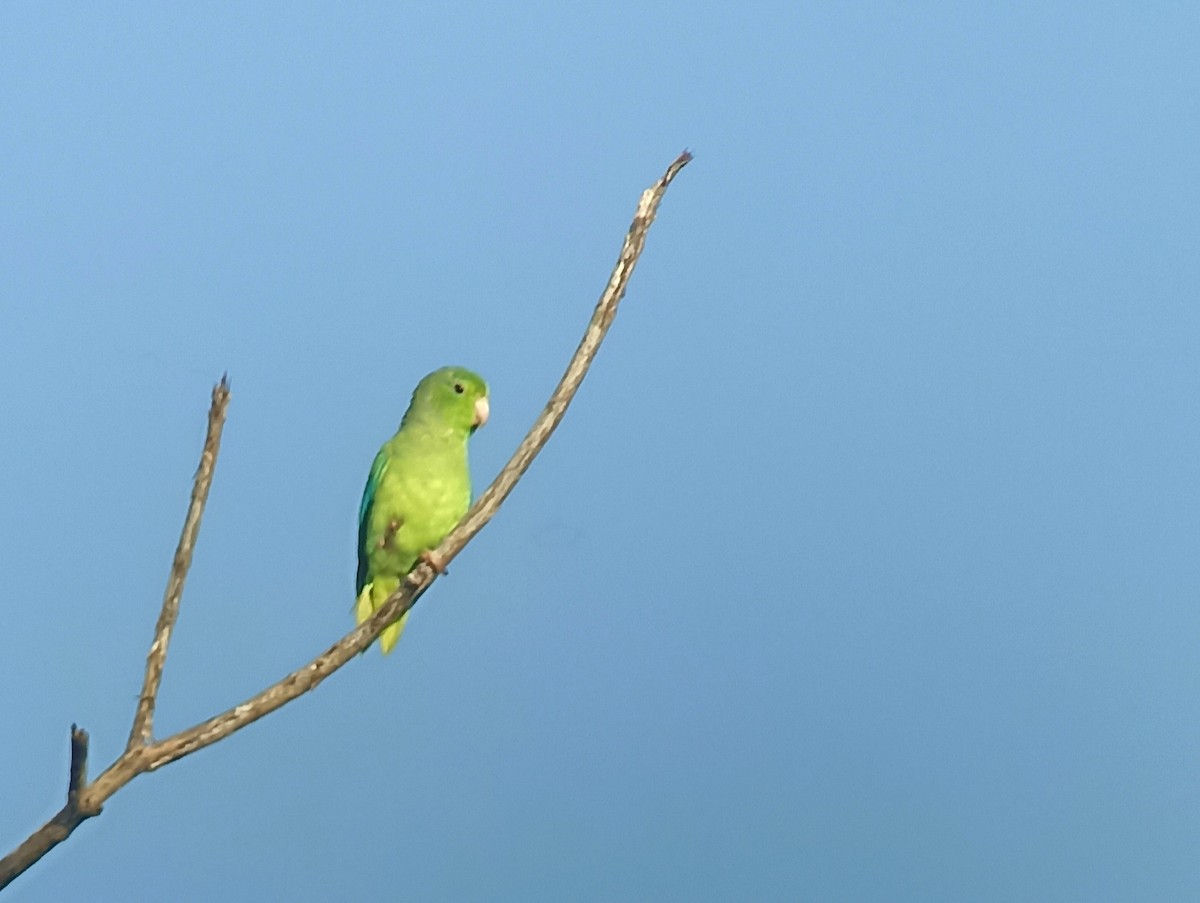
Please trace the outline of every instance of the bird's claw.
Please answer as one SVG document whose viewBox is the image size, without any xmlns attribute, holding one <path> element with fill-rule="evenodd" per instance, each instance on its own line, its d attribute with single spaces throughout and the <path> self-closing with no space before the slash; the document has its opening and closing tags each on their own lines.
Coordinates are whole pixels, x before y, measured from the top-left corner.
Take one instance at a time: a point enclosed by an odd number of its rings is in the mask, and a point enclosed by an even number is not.
<svg viewBox="0 0 1200 903">
<path fill-rule="evenodd" d="M 447 575 L 448 571 L 444 562 L 431 550 L 423 550 L 419 556 L 420 560 L 430 566 L 437 575 Z"/>
</svg>

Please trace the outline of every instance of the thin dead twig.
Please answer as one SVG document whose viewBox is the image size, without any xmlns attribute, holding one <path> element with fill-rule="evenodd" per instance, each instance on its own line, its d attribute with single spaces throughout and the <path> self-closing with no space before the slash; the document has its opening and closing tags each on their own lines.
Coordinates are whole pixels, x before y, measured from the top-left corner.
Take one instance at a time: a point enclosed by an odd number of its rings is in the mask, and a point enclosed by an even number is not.
<svg viewBox="0 0 1200 903">
<path fill-rule="evenodd" d="M 178 617 L 180 604 L 214 473 L 230 396 L 227 373 L 212 391 L 206 438 L 194 481 L 190 502 L 174 557 L 152 643 L 148 653 L 144 680 L 126 750 L 131 751 L 148 743 L 152 737 L 154 712 L 172 632 Z"/>
</svg>

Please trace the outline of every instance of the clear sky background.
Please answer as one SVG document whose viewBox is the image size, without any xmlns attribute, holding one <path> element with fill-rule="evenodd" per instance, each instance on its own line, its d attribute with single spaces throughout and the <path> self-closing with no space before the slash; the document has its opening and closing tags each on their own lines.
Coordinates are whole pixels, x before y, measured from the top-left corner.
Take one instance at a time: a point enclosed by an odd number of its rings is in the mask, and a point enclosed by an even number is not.
<svg viewBox="0 0 1200 903">
<path fill-rule="evenodd" d="M 1200 12 L 1194 4 L 785 4 L 255 5 L 7 4 L 0 7 L 0 581 L 0 843 L 6 852 L 62 804 L 70 723 L 91 731 L 94 774 L 121 752 L 196 462 L 211 385 L 228 369 L 234 390 L 224 447 L 160 698 L 159 733 L 180 729 L 240 701 L 309 659 L 352 627 L 355 519 L 366 471 L 423 373 L 449 362 L 475 367 L 491 381 L 493 419 L 471 444 L 477 488 L 492 478 L 543 406 L 603 286 L 640 193 L 685 146 L 697 155 L 670 191 L 612 333 L 566 421 L 499 515 L 419 604 L 396 654 L 369 652 L 302 699 L 221 744 L 135 782 L 9 890 L 13 900 L 354 901 L 1174 901 L 1200 899 L 1200 418 Z"/>
</svg>

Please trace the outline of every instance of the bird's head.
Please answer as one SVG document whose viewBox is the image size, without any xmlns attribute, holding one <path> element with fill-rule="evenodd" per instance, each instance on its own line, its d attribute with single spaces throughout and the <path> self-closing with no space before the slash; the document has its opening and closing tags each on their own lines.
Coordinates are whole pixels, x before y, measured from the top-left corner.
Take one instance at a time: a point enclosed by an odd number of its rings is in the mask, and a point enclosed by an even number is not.
<svg viewBox="0 0 1200 903">
<path fill-rule="evenodd" d="M 452 366 L 434 371 L 422 379 L 415 389 L 405 420 L 415 417 L 424 420 L 438 420 L 453 428 L 472 432 L 486 423 L 489 413 L 488 386 L 479 375 L 465 368 Z"/>
</svg>

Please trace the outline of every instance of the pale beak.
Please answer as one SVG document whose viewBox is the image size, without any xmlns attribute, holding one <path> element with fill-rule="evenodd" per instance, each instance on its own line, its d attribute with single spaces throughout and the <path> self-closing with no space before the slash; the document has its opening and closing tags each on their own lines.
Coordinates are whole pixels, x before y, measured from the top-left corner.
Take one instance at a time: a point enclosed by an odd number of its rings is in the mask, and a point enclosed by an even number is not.
<svg viewBox="0 0 1200 903">
<path fill-rule="evenodd" d="M 489 416 L 489 403 L 487 397 L 479 397 L 474 404 L 474 412 L 473 427 L 479 427 L 485 425 Z"/>
</svg>

